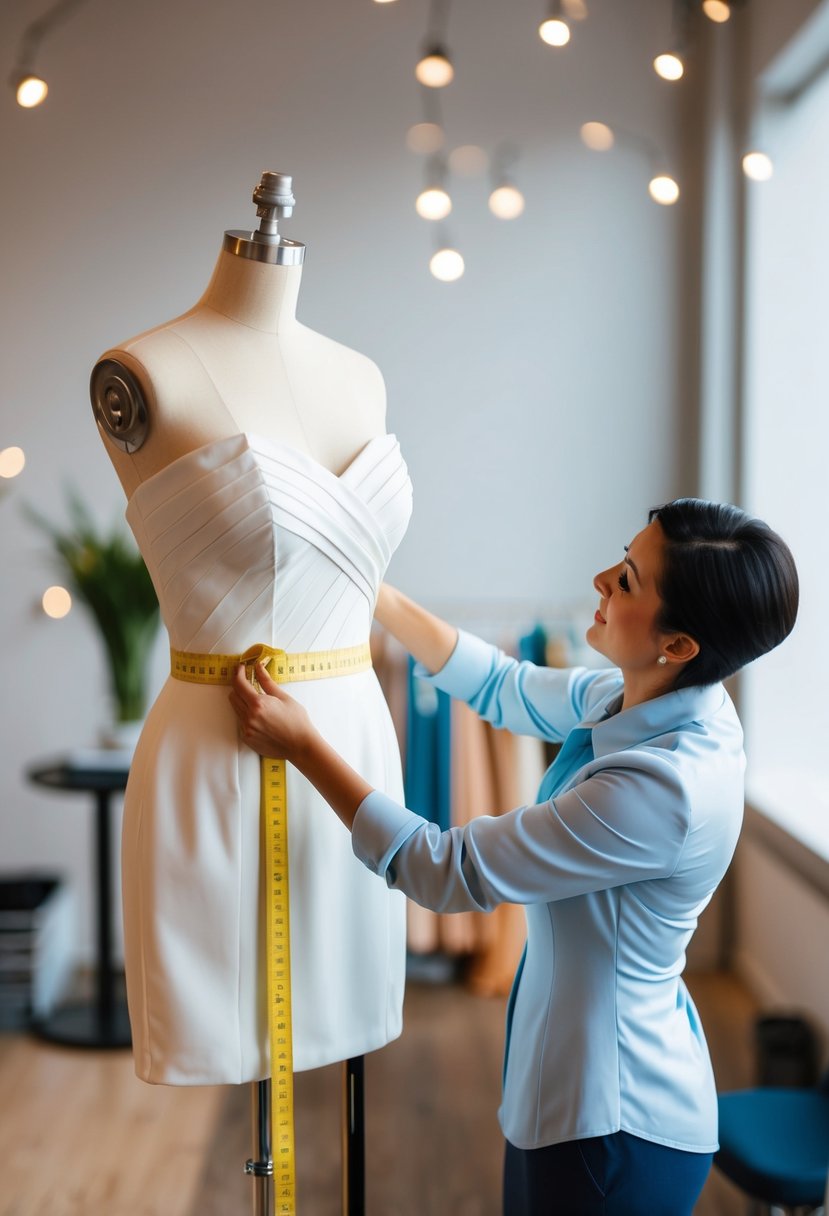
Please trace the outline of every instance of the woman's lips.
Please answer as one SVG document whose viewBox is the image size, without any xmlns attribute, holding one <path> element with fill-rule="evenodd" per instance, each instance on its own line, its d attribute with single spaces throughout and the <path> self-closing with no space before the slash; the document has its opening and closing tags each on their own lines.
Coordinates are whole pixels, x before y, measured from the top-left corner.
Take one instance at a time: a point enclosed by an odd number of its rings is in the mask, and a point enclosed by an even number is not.
<svg viewBox="0 0 829 1216">
<path fill-rule="evenodd" d="M 597 610 L 594 615 L 594 620 L 596 623 L 605 624 L 606 622 L 601 613 Z"/>
</svg>

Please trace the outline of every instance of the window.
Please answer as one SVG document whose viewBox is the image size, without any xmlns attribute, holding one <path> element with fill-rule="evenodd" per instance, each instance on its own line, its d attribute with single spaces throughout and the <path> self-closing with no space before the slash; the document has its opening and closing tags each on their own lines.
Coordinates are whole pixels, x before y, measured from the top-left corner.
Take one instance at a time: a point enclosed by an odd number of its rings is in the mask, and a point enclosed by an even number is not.
<svg viewBox="0 0 829 1216">
<path fill-rule="evenodd" d="M 794 552 L 801 580 L 801 606 L 795 633 L 778 650 L 756 662 L 744 675 L 742 704 L 749 763 L 747 785 L 749 802 L 829 859 L 829 502 L 829 155 L 829 72 L 825 72 L 794 102 L 777 112 L 769 142 L 775 174 L 766 184 L 749 184 L 747 252 L 746 410 L 744 442 L 745 506 L 763 517 L 784 536 Z"/>
</svg>

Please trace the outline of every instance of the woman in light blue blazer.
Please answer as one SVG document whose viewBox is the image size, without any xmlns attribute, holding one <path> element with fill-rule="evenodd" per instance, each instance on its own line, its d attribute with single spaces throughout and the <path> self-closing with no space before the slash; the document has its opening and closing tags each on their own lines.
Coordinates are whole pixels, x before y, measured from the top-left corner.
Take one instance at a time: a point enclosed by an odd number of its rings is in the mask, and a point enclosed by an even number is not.
<svg viewBox="0 0 829 1216">
<path fill-rule="evenodd" d="M 373 789 L 324 742 L 300 705 L 260 670 L 261 696 L 237 670 L 231 698 L 245 742 L 262 754 L 288 759 L 313 783 L 352 832 L 355 855 L 389 884 L 435 912 L 490 910 L 505 900 L 526 905 L 527 941 L 508 1006 L 503 1098 L 499 1116 L 505 1140 L 504 1216 L 690 1216 L 717 1147 L 716 1091 L 706 1044 L 695 1007 L 681 979 L 687 943 L 734 853 L 742 819 L 744 758 L 741 726 L 721 681 L 783 640 L 795 623 L 798 595 L 796 567 L 785 543 L 766 525 L 732 506 L 685 498 L 655 510 L 619 562 L 593 579 L 599 602 L 586 640 L 614 665 L 608 669 L 550 669 L 519 661 L 447 624 L 388 586 L 379 596 L 376 616 L 419 660 L 418 675 L 468 703 L 494 726 L 562 743 L 561 751 L 541 782 L 536 804 L 444 831 Z"/>
</svg>

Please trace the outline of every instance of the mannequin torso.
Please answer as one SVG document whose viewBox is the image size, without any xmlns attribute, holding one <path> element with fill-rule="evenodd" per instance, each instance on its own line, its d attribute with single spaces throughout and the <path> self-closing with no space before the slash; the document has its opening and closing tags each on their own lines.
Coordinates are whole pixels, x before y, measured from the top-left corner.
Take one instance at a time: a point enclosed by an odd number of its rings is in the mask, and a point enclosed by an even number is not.
<svg viewBox="0 0 829 1216">
<path fill-rule="evenodd" d="M 385 389 L 380 371 L 370 359 L 298 323 L 295 312 L 302 271 L 301 265 L 284 266 L 253 261 L 222 250 L 205 294 L 189 312 L 106 351 L 99 362 L 112 359 L 132 373 L 141 388 L 150 422 L 146 440 L 136 452 L 126 453 L 112 443 L 98 424 L 108 452 L 128 499 L 138 486 L 184 454 L 243 431 L 286 443 L 338 475 L 367 443 L 385 430 Z"/>
</svg>

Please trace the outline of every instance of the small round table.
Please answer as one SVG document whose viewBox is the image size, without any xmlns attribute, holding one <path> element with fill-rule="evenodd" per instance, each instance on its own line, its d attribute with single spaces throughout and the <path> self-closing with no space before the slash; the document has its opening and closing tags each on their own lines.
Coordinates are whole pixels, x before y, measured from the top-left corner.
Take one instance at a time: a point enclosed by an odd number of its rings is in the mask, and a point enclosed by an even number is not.
<svg viewBox="0 0 829 1216">
<path fill-rule="evenodd" d="M 111 837 L 111 796 L 125 789 L 129 770 L 127 766 L 94 768 L 73 766 L 70 757 L 62 757 L 46 765 L 37 764 L 27 769 L 27 778 L 36 784 L 55 790 L 94 794 L 96 813 L 95 860 L 97 879 L 97 970 L 95 995 L 92 1001 L 64 1006 L 36 1022 L 34 1029 L 42 1037 L 62 1045 L 95 1048 L 118 1048 L 132 1045 L 126 1003 L 116 988 L 112 957 L 112 938 L 111 908 L 112 888 L 110 861 Z"/>
</svg>

